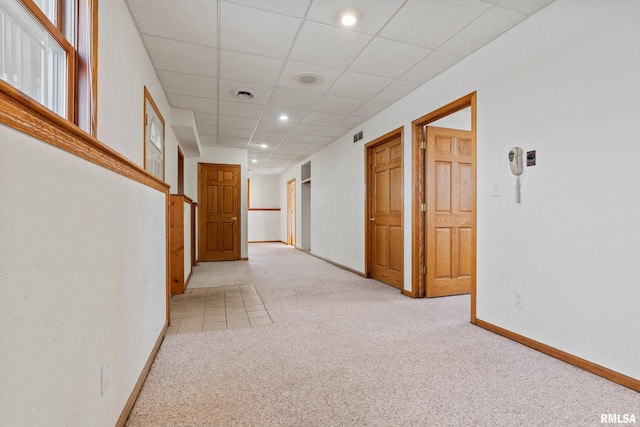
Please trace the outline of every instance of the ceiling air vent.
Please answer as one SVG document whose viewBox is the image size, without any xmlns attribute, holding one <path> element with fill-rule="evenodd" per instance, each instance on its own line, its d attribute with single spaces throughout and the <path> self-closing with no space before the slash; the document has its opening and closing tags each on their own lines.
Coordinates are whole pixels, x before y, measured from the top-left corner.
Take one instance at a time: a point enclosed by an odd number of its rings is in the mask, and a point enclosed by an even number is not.
<svg viewBox="0 0 640 427">
<path fill-rule="evenodd" d="M 253 92 L 247 89 L 238 89 L 233 92 L 233 95 L 238 98 L 242 100 L 250 100 L 255 98 L 257 96 Z"/>
<path fill-rule="evenodd" d="M 353 142 L 355 143 L 363 139 L 363 131 L 359 131 L 359 132 L 353 135 Z"/>
</svg>

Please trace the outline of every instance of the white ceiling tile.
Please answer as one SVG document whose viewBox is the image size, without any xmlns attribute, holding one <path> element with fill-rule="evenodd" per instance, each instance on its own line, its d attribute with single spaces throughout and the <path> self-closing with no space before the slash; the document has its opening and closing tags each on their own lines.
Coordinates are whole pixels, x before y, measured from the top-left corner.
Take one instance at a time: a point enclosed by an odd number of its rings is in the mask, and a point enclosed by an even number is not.
<svg viewBox="0 0 640 427">
<path fill-rule="evenodd" d="M 280 59 L 271 58 L 263 56 L 225 50 L 221 50 L 220 55 L 220 77 L 223 79 L 247 82 L 251 82 L 268 85 L 275 85 L 279 77 L 284 61 Z"/>
<path fill-rule="evenodd" d="M 515 11 L 521 12 L 530 15 L 540 10 L 548 5 L 555 0 L 500 0 L 498 5 L 506 7 Z"/>
<path fill-rule="evenodd" d="M 252 134 L 253 134 L 253 130 L 247 129 L 230 128 L 220 127 L 217 134 L 221 137 L 225 137 L 242 138 L 246 139 L 248 141 Z"/>
<path fill-rule="evenodd" d="M 174 0 L 128 0 L 128 3 L 141 33 L 213 47 L 217 47 L 217 3 L 209 0 L 182 0 L 178 2 Z"/>
<path fill-rule="evenodd" d="M 293 133 L 287 137 L 286 141 L 291 142 L 310 144 L 318 144 L 325 145 L 330 143 L 334 141 L 334 138 L 324 136 L 310 135 L 296 134 Z"/>
<path fill-rule="evenodd" d="M 303 17 L 308 7 L 310 0 L 271 0 L 267 1 L 263 0 L 227 0 L 227 1 L 268 11 L 297 17 Z"/>
<path fill-rule="evenodd" d="M 332 95 L 326 95 L 314 106 L 313 111 L 348 115 L 351 114 L 363 105 L 365 101 L 360 99 L 350 98 Z"/>
<path fill-rule="evenodd" d="M 314 150 L 318 150 L 311 144 L 300 143 L 287 141 L 282 143 L 282 145 L 277 149 L 293 149 L 297 151 L 303 150 L 305 151 Z M 322 148 L 322 146 L 319 147 Z"/>
<path fill-rule="evenodd" d="M 216 99 L 189 96 L 174 94 L 167 94 L 168 99 L 172 107 L 188 109 L 193 110 L 197 113 L 218 114 L 217 103 Z"/>
<path fill-rule="evenodd" d="M 294 155 L 294 154 L 299 152 L 299 149 L 294 147 L 288 147 L 286 142 L 284 142 L 278 146 L 274 152 L 274 155 L 284 156 L 288 155 L 289 156 Z"/>
<path fill-rule="evenodd" d="M 258 104 L 254 104 L 250 102 L 237 102 L 224 100 L 220 100 L 219 103 L 220 115 L 241 117 L 258 119 L 261 115 L 265 105 Z"/>
<path fill-rule="evenodd" d="M 350 129 L 338 127 L 333 127 L 327 132 L 325 136 L 335 138 L 341 137 L 342 136 L 350 130 Z"/>
<path fill-rule="evenodd" d="M 296 135 L 300 135 L 325 136 L 332 127 L 326 126 L 308 125 L 304 124 L 300 124 L 295 128 L 294 132 Z"/>
<path fill-rule="evenodd" d="M 250 159 L 254 158 L 260 160 L 265 160 L 270 156 L 270 152 L 265 152 L 267 151 L 262 152 L 256 149 L 256 150 L 249 149 L 248 154 Z"/>
<path fill-rule="evenodd" d="M 281 87 L 276 87 L 272 95 L 270 102 L 271 105 L 281 107 L 302 110 L 307 110 L 312 108 L 322 96 L 322 94 L 309 92 L 301 90 Z"/>
<path fill-rule="evenodd" d="M 372 100 L 364 105 L 359 109 L 353 113 L 353 115 L 363 117 L 368 117 L 366 118 L 372 117 L 376 114 L 388 107 L 391 104 L 388 102 L 376 101 Z"/>
<path fill-rule="evenodd" d="M 275 121 L 280 121 L 280 115 L 287 115 L 288 119 L 287 122 L 295 124 L 300 122 L 308 112 L 308 110 L 301 110 L 290 108 L 282 107 L 275 105 L 269 105 L 265 110 L 262 117 L 264 120 Z"/>
<path fill-rule="evenodd" d="M 244 129 L 255 129 L 258 123 L 258 118 L 251 118 L 231 116 L 221 115 L 219 117 L 219 125 L 222 127 Z"/>
<path fill-rule="evenodd" d="M 144 35 L 143 38 L 155 68 L 158 70 L 163 70 L 179 72 L 204 76 L 213 77 L 217 77 L 217 49 L 153 36 Z"/>
<path fill-rule="evenodd" d="M 349 116 L 342 122 L 341 122 L 339 126 L 350 130 L 361 124 L 368 119 L 364 117 L 354 116 Z"/>
<path fill-rule="evenodd" d="M 216 98 L 217 87 L 215 78 L 185 74 L 168 71 L 158 70 L 158 76 L 164 88 L 166 93 L 179 94 L 189 96 L 197 96 L 205 98 Z"/>
<path fill-rule="evenodd" d="M 346 115 L 328 113 L 316 112 L 311 112 L 303 119 L 302 123 L 305 124 L 324 126 L 334 126 L 343 121 L 346 117 Z"/>
<path fill-rule="evenodd" d="M 198 130 L 200 134 L 200 135 L 204 135 L 217 136 L 218 134 L 218 128 L 215 126 L 211 126 L 201 125 L 203 126 L 198 126 Z"/>
<path fill-rule="evenodd" d="M 197 113 L 196 114 L 196 120 L 198 124 L 198 125 L 213 126 L 217 126 L 218 118 L 218 116 L 213 114 Z"/>
<path fill-rule="evenodd" d="M 280 79 L 277 86 L 313 92 L 319 92 L 324 93 L 336 80 L 341 75 L 342 70 L 330 68 L 309 64 L 291 61 L 288 61 L 284 68 Z M 295 80 L 295 76 L 303 73 L 311 73 L 321 77 L 323 80 L 312 85 L 302 85 Z"/>
<path fill-rule="evenodd" d="M 350 71 L 359 72 L 383 77 L 396 78 L 402 75 L 431 52 L 432 50 L 391 40 L 377 38 L 372 41 L 358 57 L 349 68 Z"/>
<path fill-rule="evenodd" d="M 486 11 L 491 5 L 479 0 L 410 0 L 381 32 L 380 36 L 386 38 L 433 49 L 437 48 L 448 39 Z"/>
<path fill-rule="evenodd" d="M 526 15 L 497 7 L 490 10 L 446 42 L 440 49 L 460 55 L 468 55 L 494 39 L 526 18 Z"/>
<path fill-rule="evenodd" d="M 221 2 L 221 39 L 220 46 L 224 49 L 239 51 L 277 58 L 285 58 L 301 23 L 300 19 L 256 9 L 229 3 Z"/>
<path fill-rule="evenodd" d="M 200 140 L 201 144 L 206 145 L 217 145 L 217 137 L 215 136 L 204 135 L 200 135 Z"/>
<path fill-rule="evenodd" d="M 247 147 L 249 140 L 244 138 L 222 137 L 218 137 L 218 145 L 226 146 L 239 147 L 243 148 Z"/>
<path fill-rule="evenodd" d="M 290 53 L 290 59 L 295 61 L 339 69 L 345 69 L 357 56 L 371 39 L 370 36 L 339 28 L 307 21 L 300 32 Z"/>
<path fill-rule="evenodd" d="M 290 160 L 293 154 L 292 153 L 288 153 L 281 151 L 276 151 L 276 152 L 270 155 L 268 159 L 271 160 Z"/>
<path fill-rule="evenodd" d="M 288 122 L 277 120 L 278 121 L 266 120 L 261 120 L 259 124 L 257 129 L 260 131 L 266 131 L 281 132 L 287 133 L 291 131 L 297 125 L 294 123 Z"/>
<path fill-rule="evenodd" d="M 364 18 L 351 30 L 373 35 L 377 33 L 386 23 L 389 19 L 402 4 L 404 0 L 351 0 L 347 3 L 343 0 L 324 0 L 322 1 L 314 1 L 307 16 L 307 19 L 318 22 L 339 27 L 343 27 L 338 18 L 338 13 L 346 8 L 356 8 L 362 12 Z"/>
<path fill-rule="evenodd" d="M 397 80 L 392 83 L 375 97 L 374 100 L 379 101 L 392 103 L 398 100 L 419 87 L 420 85 L 416 83 L 398 80 Z"/>
<path fill-rule="evenodd" d="M 264 131 L 256 131 L 254 135 L 254 139 L 256 140 L 271 141 L 281 141 L 287 136 L 287 132 L 278 132 L 266 131 L 262 130 Z"/>
<path fill-rule="evenodd" d="M 426 82 L 461 60 L 463 56 L 441 51 L 435 51 L 428 56 L 400 78 L 404 80 L 421 84 Z"/>
<path fill-rule="evenodd" d="M 329 94 L 353 98 L 364 99 L 370 99 L 387 87 L 393 80 L 386 78 L 351 72 L 345 72 L 336 82 L 328 92 Z"/>
<path fill-rule="evenodd" d="M 241 101 L 233 94 L 239 90 L 248 90 L 255 94 L 255 98 L 241 102 L 253 104 L 266 104 L 268 101 L 274 88 L 273 86 L 263 85 L 259 84 L 220 79 L 219 84 L 220 89 L 219 97 L 221 100 L 236 101 Z"/>
</svg>

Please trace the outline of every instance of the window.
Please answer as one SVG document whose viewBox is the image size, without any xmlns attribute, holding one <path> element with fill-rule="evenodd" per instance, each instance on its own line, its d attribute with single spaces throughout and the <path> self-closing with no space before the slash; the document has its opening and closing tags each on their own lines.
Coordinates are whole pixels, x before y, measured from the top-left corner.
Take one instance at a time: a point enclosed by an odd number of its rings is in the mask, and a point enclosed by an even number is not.
<svg viewBox="0 0 640 427">
<path fill-rule="evenodd" d="M 60 116 L 76 124 L 84 130 L 95 135 L 95 106 L 96 88 L 95 84 L 96 62 L 91 54 L 95 47 L 97 0 L 0 0 L 0 79 L 32 98 Z"/>
</svg>

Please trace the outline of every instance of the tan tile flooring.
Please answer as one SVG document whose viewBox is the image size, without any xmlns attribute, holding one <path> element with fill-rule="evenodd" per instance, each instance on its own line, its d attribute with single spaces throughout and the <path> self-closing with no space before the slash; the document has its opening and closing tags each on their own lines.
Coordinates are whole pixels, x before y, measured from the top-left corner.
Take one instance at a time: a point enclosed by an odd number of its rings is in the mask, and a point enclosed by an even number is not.
<svg viewBox="0 0 640 427">
<path fill-rule="evenodd" d="M 184 294 L 173 296 L 171 302 L 171 321 L 166 334 L 176 334 L 267 325 L 272 323 L 271 319 L 255 288 L 251 285 L 239 285 L 219 287 L 186 289 Z"/>
</svg>

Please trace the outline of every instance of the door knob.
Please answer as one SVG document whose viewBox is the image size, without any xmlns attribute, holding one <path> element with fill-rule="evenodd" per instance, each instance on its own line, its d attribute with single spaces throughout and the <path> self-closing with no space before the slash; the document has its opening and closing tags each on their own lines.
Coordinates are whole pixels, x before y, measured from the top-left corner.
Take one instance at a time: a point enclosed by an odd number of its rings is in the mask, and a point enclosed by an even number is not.
<svg viewBox="0 0 640 427">
<path fill-rule="evenodd" d="M 231 219 L 232 221 L 236 221 L 237 219 L 237 217 L 232 217 Z"/>
<path fill-rule="evenodd" d="M 372 222 L 376 221 L 375 220 L 374 216 L 373 218 L 372 216 L 369 220 Z"/>
</svg>

